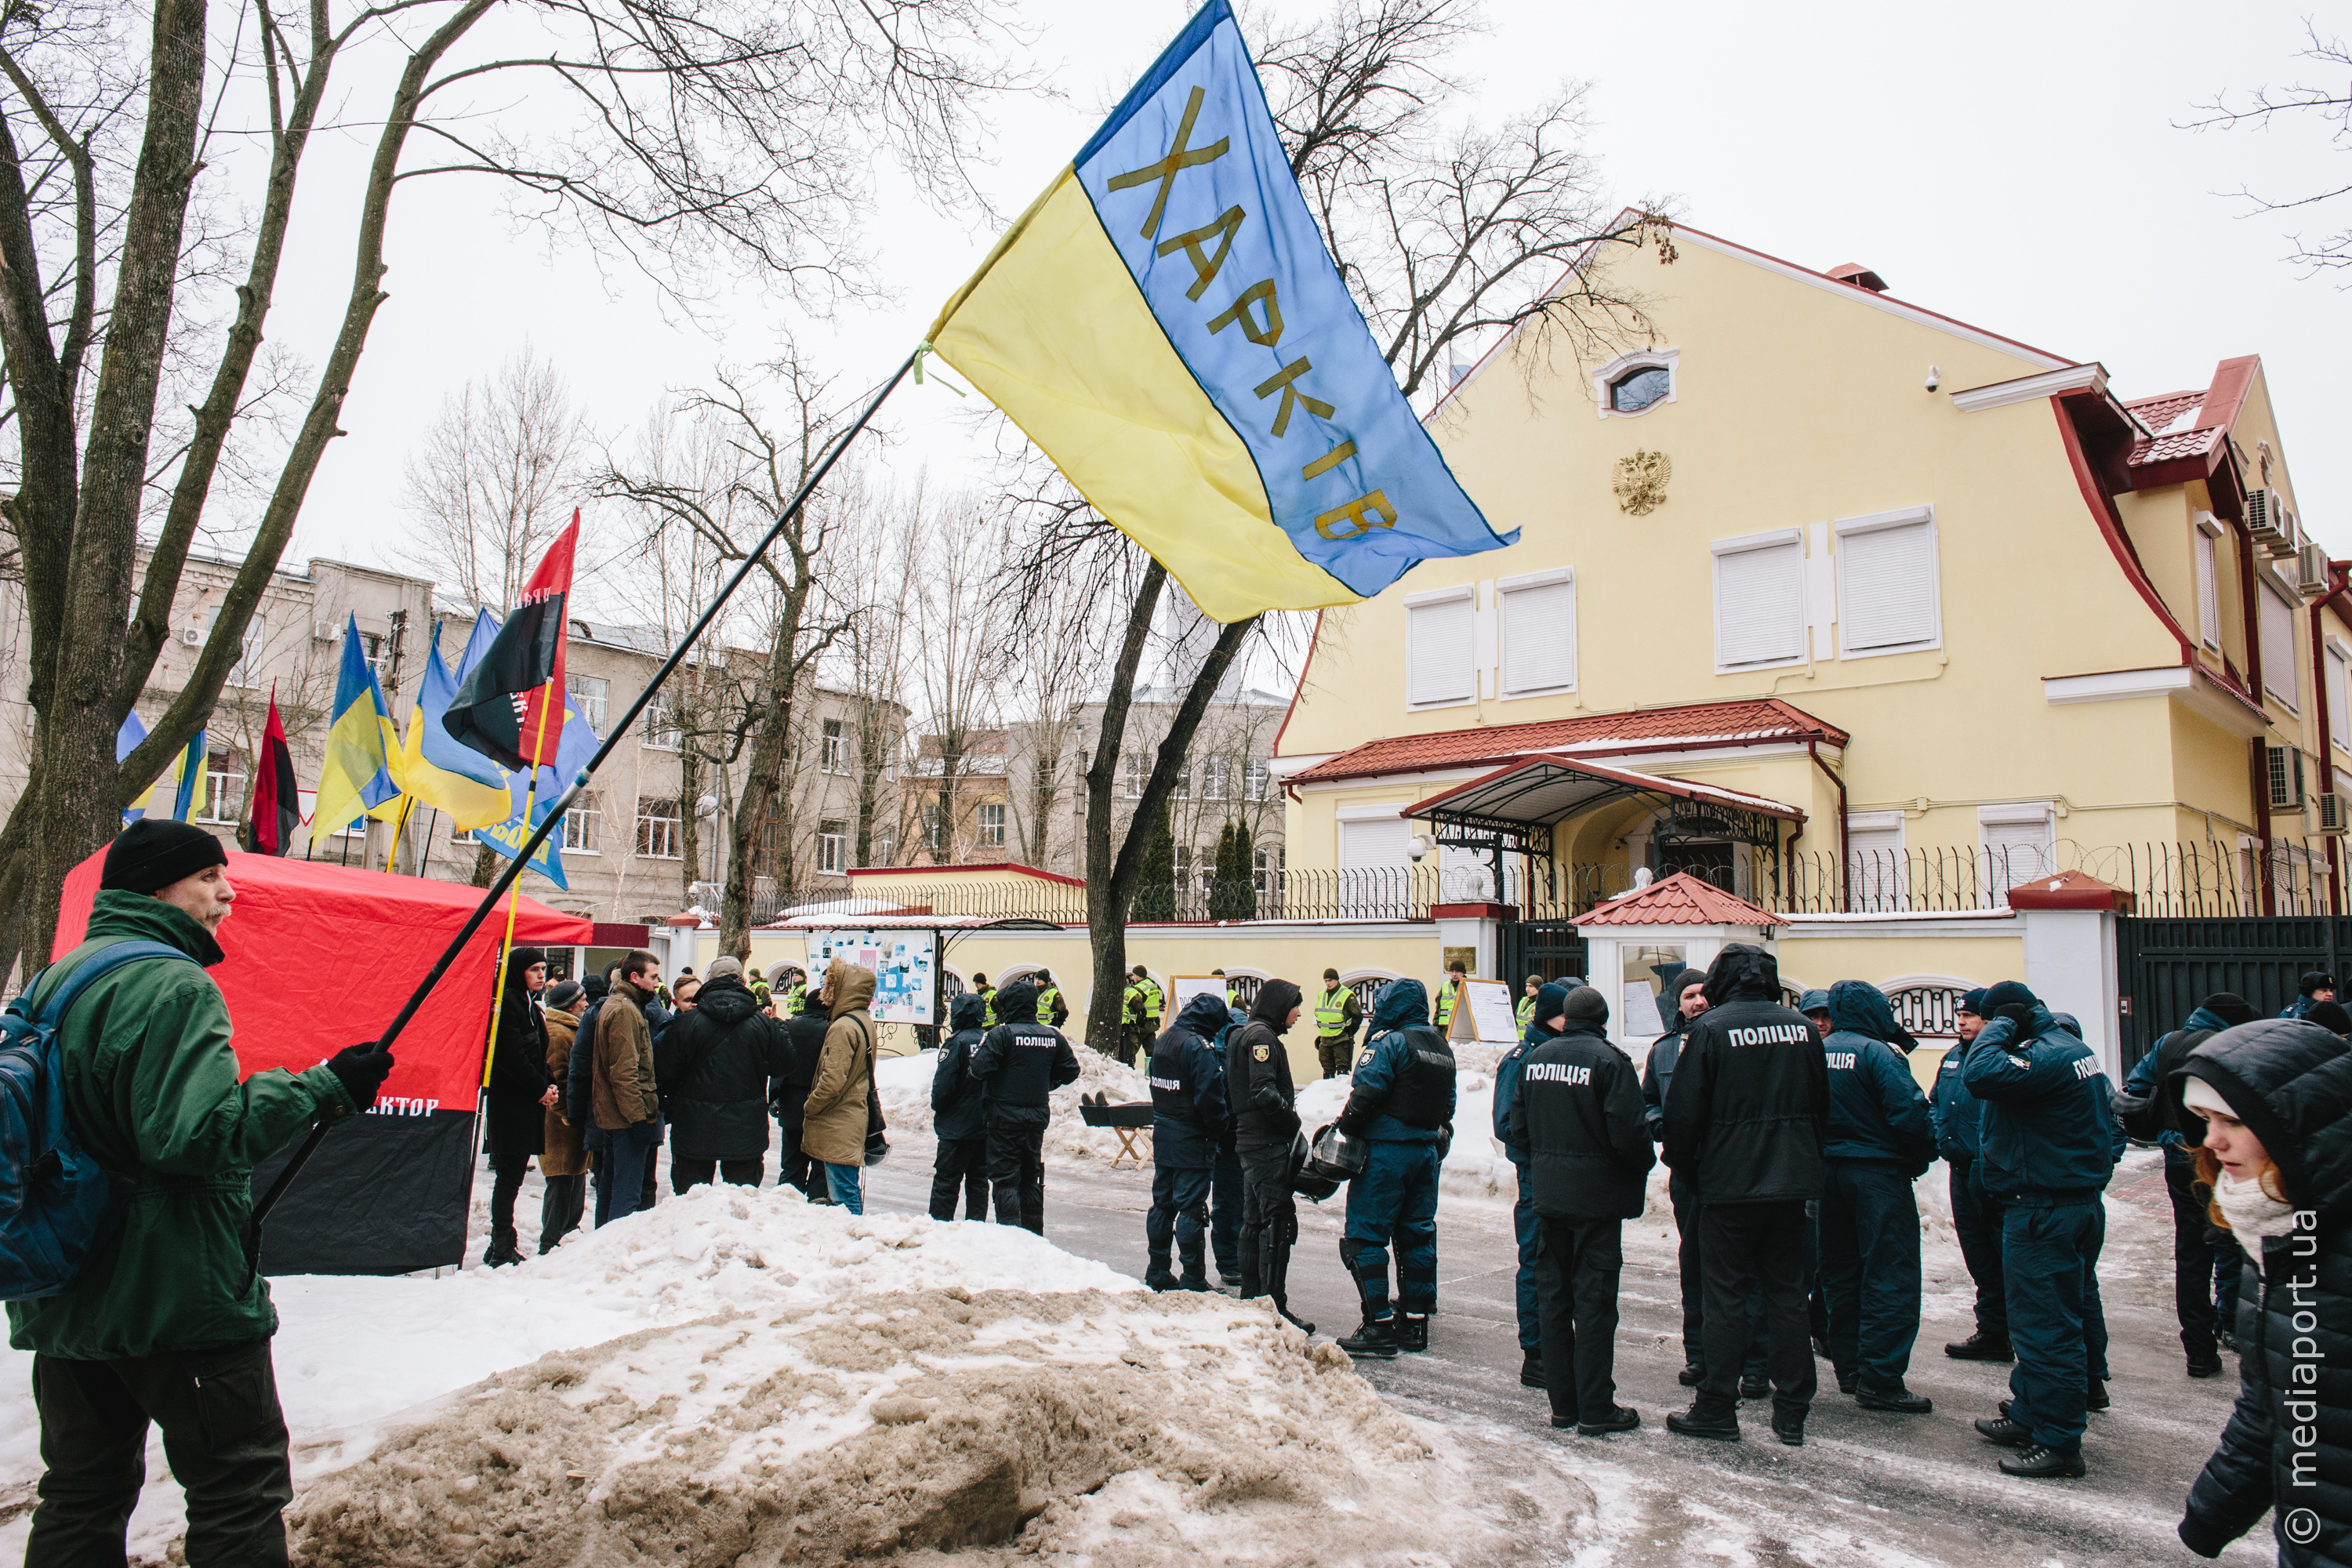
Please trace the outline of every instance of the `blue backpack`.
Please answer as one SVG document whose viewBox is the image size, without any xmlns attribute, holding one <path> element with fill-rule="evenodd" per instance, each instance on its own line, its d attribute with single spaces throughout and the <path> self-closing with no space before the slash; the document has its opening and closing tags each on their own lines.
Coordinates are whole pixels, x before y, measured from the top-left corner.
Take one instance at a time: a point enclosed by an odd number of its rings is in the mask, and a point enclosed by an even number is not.
<svg viewBox="0 0 2352 1568">
<path fill-rule="evenodd" d="M 71 1284 L 92 1255 L 113 1237 L 133 1184 L 130 1177 L 103 1170 L 73 1136 L 66 1113 L 58 1031 L 68 1009 L 91 982 L 127 963 L 154 957 L 195 962 L 182 950 L 151 941 L 125 941 L 98 950 L 81 962 L 50 992 L 37 1018 L 27 1010 L 46 969 L 0 1015 L 0 1300 L 29 1300 L 55 1295 Z"/>
</svg>

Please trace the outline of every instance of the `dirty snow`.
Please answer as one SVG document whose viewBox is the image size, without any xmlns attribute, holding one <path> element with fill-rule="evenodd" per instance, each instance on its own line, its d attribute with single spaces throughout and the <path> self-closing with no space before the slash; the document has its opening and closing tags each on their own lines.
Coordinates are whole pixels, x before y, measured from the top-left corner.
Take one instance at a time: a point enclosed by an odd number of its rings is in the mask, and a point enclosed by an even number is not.
<svg viewBox="0 0 2352 1568">
<path fill-rule="evenodd" d="M 318 1564 L 821 1563 L 894 1550 L 995 1563 L 1024 1556 L 1143 1563 L 1192 1560 L 1203 1544 L 1265 1561 L 1513 1563 L 1536 1560 L 1519 1537 L 1554 1538 L 1591 1505 L 1589 1492 L 1556 1473 L 1507 1489 L 1486 1487 L 1464 1441 L 1390 1411 L 1336 1349 L 1223 1296 L 1149 1295 L 1132 1280 L 1017 1228 L 811 1207 L 790 1190 L 705 1186 L 515 1268 L 463 1270 L 441 1279 L 289 1279 L 274 1285 L 283 1321 L 275 1353 L 295 1452 L 297 1561 Z M 0 1482 L 17 1511 L 0 1531 L 0 1556 L 21 1551 L 36 1459 L 26 1355 L 0 1371 Z M 160 1562 L 178 1533 L 181 1498 L 151 1448 L 151 1480 L 133 1521 L 134 1561 Z"/>
</svg>

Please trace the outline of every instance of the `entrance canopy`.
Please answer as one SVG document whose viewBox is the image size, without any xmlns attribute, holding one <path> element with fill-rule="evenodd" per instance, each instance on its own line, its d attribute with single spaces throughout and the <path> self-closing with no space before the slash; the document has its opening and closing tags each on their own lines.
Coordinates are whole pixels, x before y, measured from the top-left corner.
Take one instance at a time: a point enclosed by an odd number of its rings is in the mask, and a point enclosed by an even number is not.
<svg viewBox="0 0 2352 1568">
<path fill-rule="evenodd" d="M 1441 843 L 1549 856 L 1553 825 L 1621 800 L 1634 799 L 1686 803 L 1697 823 L 1727 837 L 1768 845 L 1776 843 L 1780 822 L 1803 824 L 1803 812 L 1768 798 L 1554 753 L 1531 756 L 1401 810 L 1400 815 L 1431 820 Z"/>
</svg>

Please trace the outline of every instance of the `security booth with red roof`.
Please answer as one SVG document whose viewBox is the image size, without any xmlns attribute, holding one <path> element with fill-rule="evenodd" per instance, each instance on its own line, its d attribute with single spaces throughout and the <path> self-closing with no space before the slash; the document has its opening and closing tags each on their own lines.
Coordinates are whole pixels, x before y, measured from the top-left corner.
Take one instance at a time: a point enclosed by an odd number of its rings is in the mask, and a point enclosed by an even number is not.
<svg viewBox="0 0 2352 1568">
<path fill-rule="evenodd" d="M 1727 942 L 1744 942 L 1773 949 L 1775 931 L 1788 922 L 1750 902 L 1682 871 L 1650 881 L 1574 919 L 1587 943 L 1591 982 L 1610 999 L 1612 1037 L 1631 1053 L 1662 1034 L 1678 1002 L 1685 972 L 1704 973 Z"/>
<path fill-rule="evenodd" d="M 472 1190 L 477 1112 L 506 912 L 504 904 L 469 940 L 394 1047 L 396 1062 L 373 1110 L 333 1128 L 273 1211 L 263 1232 L 263 1273 L 394 1274 L 461 1263 Z M 341 1047 L 377 1037 L 479 902 L 481 890 L 467 885 L 229 850 L 227 874 L 237 898 L 216 939 L 226 956 L 208 972 L 226 998 L 241 1070 L 302 1070 L 322 1064 Z M 103 849 L 68 874 L 52 959 L 82 941 L 99 887 Z M 591 922 L 522 898 L 513 925 L 517 945 L 573 947 L 588 942 Z M 255 1171 L 256 1197 L 267 1190 L 287 1156 L 277 1156 Z"/>
</svg>

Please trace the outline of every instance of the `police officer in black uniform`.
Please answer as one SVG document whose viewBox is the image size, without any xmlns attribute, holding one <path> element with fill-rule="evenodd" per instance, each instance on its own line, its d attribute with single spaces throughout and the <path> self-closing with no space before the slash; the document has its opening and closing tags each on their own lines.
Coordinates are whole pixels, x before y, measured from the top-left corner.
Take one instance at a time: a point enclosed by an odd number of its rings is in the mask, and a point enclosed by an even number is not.
<svg viewBox="0 0 2352 1568">
<path fill-rule="evenodd" d="M 1526 1172 L 1541 1235 L 1536 1267 L 1542 1338 L 1541 1356 L 1555 1428 L 1574 1427 L 1580 1436 L 1595 1436 L 1638 1427 L 1639 1413 L 1614 1403 L 1613 1337 L 1617 1328 L 1622 1221 L 1643 1213 L 1646 1174 L 1654 1163 L 1638 1079 L 1631 1062 L 1604 1036 L 1609 1012 L 1603 994 L 1589 985 L 1569 993 L 1557 1018 L 1538 1020 L 1560 1031 L 1528 1053 L 1509 1114 L 1512 1141 L 1527 1151 Z"/>
<path fill-rule="evenodd" d="M 1246 1026 L 1230 1036 L 1227 1079 L 1233 1108 L 1234 1141 L 1245 1187 L 1238 1242 L 1242 1297 L 1269 1296 L 1282 1315 L 1288 1319 L 1286 1277 L 1291 1250 L 1298 1233 L 1291 1184 L 1290 1159 L 1300 1121 L 1295 1109 L 1295 1090 L 1284 1035 L 1303 1012 L 1304 997 L 1299 986 L 1277 977 L 1261 984 Z"/>
<path fill-rule="evenodd" d="M 1770 953 L 1749 944 L 1730 943 L 1717 956 L 1704 987 L 1709 1005 L 1687 1028 L 1665 1100 L 1664 1162 L 1696 1187 L 1705 1293 L 1706 1373 L 1691 1409 L 1667 1415 L 1668 1429 L 1686 1436 L 1738 1440 L 1737 1391 L 1750 1331 L 1745 1310 L 1751 1285 L 1761 1280 L 1767 1321 L 1767 1364 L 1773 1389 L 1772 1428 L 1782 1443 L 1800 1447 L 1816 1382 L 1808 1317 L 1806 1204 L 1822 1193 L 1829 1086 L 1822 1039 L 1808 1018 L 1780 1004 L 1777 963 Z"/>
<path fill-rule="evenodd" d="M 1154 1111 L 1152 1200 L 1146 1219 L 1147 1260 L 1146 1283 L 1153 1289 L 1208 1290 L 1203 1243 L 1213 1173 L 1228 1113 L 1223 1067 L 1211 1043 L 1226 1023 L 1226 1006 L 1219 996 L 1197 994 L 1157 1041 L 1148 1063 Z M 1181 1279 L 1170 1268 L 1171 1240 L 1183 1268 Z"/>
<path fill-rule="evenodd" d="M 993 1005 L 1000 1023 L 984 1036 L 966 1071 L 984 1088 L 988 1167 L 997 1222 L 1018 1225 L 1043 1235 L 1043 1194 L 1042 1137 L 1050 1117 L 1050 1091 L 1077 1079 L 1080 1070 L 1070 1044 L 1057 1030 L 1036 1022 L 1036 990 L 1024 982 L 997 990 Z"/>
</svg>

